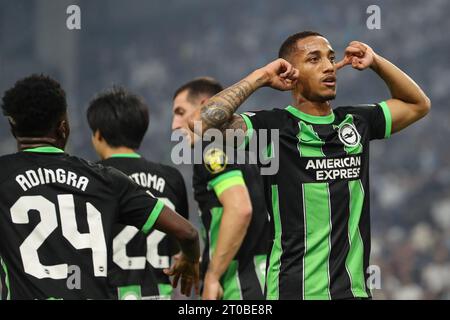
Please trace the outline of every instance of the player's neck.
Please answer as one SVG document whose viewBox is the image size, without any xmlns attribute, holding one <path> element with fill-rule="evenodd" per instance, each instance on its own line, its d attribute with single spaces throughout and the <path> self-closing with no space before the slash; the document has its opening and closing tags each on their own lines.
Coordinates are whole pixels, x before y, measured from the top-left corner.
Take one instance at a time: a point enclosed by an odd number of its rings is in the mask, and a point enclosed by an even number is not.
<svg viewBox="0 0 450 320">
<path fill-rule="evenodd" d="M 102 156 L 103 159 L 107 159 L 112 157 L 116 155 L 135 154 L 136 152 L 136 150 L 126 147 L 119 147 L 111 148 L 113 147 L 109 147 L 105 149 Z"/>
<path fill-rule="evenodd" d="M 300 100 L 300 101 L 295 102 L 294 107 L 304 113 L 309 114 L 315 116 L 325 116 L 329 115 L 332 111 L 331 105 L 330 102 L 316 102 L 304 100 Z"/>
<path fill-rule="evenodd" d="M 23 151 L 23 150 L 36 148 L 43 147 L 55 147 L 59 149 L 64 150 L 64 143 L 54 138 L 48 137 L 16 137 L 17 141 L 17 146 L 19 151 Z"/>
</svg>

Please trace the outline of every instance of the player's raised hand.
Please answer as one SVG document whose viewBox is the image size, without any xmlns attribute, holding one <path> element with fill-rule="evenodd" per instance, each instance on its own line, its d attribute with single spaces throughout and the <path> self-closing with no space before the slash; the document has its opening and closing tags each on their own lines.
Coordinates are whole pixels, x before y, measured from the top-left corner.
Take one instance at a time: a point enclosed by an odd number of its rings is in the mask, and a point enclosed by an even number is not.
<svg viewBox="0 0 450 320">
<path fill-rule="evenodd" d="M 180 289 L 181 293 L 187 296 L 190 296 L 193 287 L 195 288 L 195 292 L 198 296 L 199 292 L 199 262 L 194 262 L 187 260 L 183 254 L 180 254 L 179 259 L 176 260 L 170 269 L 164 269 L 163 272 L 169 276 L 173 276 L 172 284 L 173 288 L 177 287 L 181 278 L 181 285 Z"/>
<path fill-rule="evenodd" d="M 373 64 L 375 54 L 371 47 L 361 42 L 357 41 L 352 41 L 345 50 L 345 54 L 344 58 L 340 61 L 336 63 L 336 68 L 339 69 L 347 65 L 351 65 L 355 69 L 359 70 L 363 70 L 369 67 Z"/>
<path fill-rule="evenodd" d="M 263 73 L 264 85 L 282 91 L 292 90 L 294 88 L 299 76 L 299 70 L 295 68 L 287 61 L 280 58 L 257 70 L 262 73 Z"/>
</svg>

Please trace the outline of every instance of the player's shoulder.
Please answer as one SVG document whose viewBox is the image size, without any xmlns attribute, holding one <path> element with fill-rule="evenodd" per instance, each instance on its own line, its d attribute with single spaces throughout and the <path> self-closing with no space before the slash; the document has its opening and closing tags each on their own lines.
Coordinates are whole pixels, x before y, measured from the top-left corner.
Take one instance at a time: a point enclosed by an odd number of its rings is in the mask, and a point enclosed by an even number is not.
<svg viewBox="0 0 450 320">
<path fill-rule="evenodd" d="M 254 117 L 261 118 L 265 118 L 269 120 L 272 120 L 280 117 L 284 117 L 287 115 L 286 112 L 285 108 L 274 108 L 270 109 L 265 109 L 253 111 L 246 111 L 241 113 L 241 115 L 244 115 L 245 117 L 252 118 L 256 118 Z"/>
<path fill-rule="evenodd" d="M 365 104 L 347 105 L 343 105 L 333 109 L 333 112 L 337 115 L 344 115 L 348 114 L 357 113 L 355 114 L 369 112 L 379 107 L 379 104 L 375 103 L 370 103 L 372 104 Z"/>
<path fill-rule="evenodd" d="M 241 113 L 241 116 L 244 120 L 248 128 L 256 128 L 260 129 L 265 128 L 269 129 L 274 128 L 282 128 L 286 124 L 286 120 L 290 117 L 289 113 L 283 108 L 272 108 L 274 109 L 269 109 L 254 111 L 249 111 Z"/>
<path fill-rule="evenodd" d="M 14 153 L 12 154 L 8 154 L 0 156 L 0 168 L 2 168 L 0 171 L 0 182 L 4 180 L 9 175 L 14 173 L 18 168 L 22 166 L 23 160 L 22 154 L 20 153 Z"/>
<path fill-rule="evenodd" d="M 356 117 L 370 121 L 370 119 L 373 119 L 374 114 L 381 113 L 382 111 L 380 104 L 376 103 L 367 104 L 347 105 L 336 107 L 333 111 L 337 120 L 344 119 L 349 114 Z"/>
<path fill-rule="evenodd" d="M 129 178 L 121 171 L 111 166 L 104 162 L 95 162 L 76 156 L 71 155 L 67 156 L 65 161 L 69 162 L 79 170 L 87 175 L 92 177 L 100 182 L 103 182 L 108 184 L 116 182 L 118 180 L 129 180 Z"/>
<path fill-rule="evenodd" d="M 175 183 L 181 182 L 185 183 L 182 175 L 180 171 L 176 168 L 172 166 L 166 164 L 154 162 L 149 160 L 145 160 L 149 167 L 154 169 L 152 170 L 159 172 L 160 175 L 165 177 L 172 181 L 177 182 Z"/>
<path fill-rule="evenodd" d="M 11 163 L 12 160 L 16 159 L 20 159 L 21 155 L 21 153 L 14 153 L 10 154 L 2 155 L 0 157 L 0 163 L 2 164 L 6 164 Z"/>
</svg>

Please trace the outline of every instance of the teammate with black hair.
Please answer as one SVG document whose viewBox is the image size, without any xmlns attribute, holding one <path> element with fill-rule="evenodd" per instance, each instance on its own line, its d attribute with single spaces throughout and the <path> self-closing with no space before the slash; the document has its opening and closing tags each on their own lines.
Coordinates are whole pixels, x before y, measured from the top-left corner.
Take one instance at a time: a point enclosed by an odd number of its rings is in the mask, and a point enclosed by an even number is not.
<svg viewBox="0 0 450 320">
<path fill-rule="evenodd" d="M 169 207 L 188 219 L 188 206 L 186 190 L 183 178 L 178 170 L 169 166 L 149 161 L 137 153 L 149 124 L 149 114 L 148 107 L 142 98 L 121 87 L 117 87 L 100 94 L 91 101 L 87 113 L 87 118 L 93 133 L 92 140 L 93 146 L 102 160 L 101 164 L 119 169 L 137 183 L 163 202 Z M 146 236 L 136 228 L 128 226 L 117 226 L 114 241 L 113 267 L 110 274 L 111 283 L 117 290 L 119 299 L 129 298 L 132 293 L 135 298 L 152 299 L 170 299 L 172 294 L 169 276 L 163 270 L 170 267 L 170 259 L 180 251 L 175 239 L 155 229 Z M 157 279 L 151 277 L 153 269 Z"/>
<path fill-rule="evenodd" d="M 202 255 L 201 272 L 204 280 L 202 299 L 264 300 L 265 273 L 269 236 L 268 212 L 265 204 L 261 177 L 257 165 L 236 163 L 238 154 L 232 154 L 222 145 L 216 143 L 210 143 L 196 139 L 188 129 L 188 120 L 191 114 L 201 107 L 209 98 L 222 90 L 222 86 L 215 80 L 211 78 L 199 78 L 186 83 L 177 90 L 174 96 L 172 130 L 182 130 L 191 139 L 191 144 L 201 143 L 203 154 L 203 163 L 194 164 L 194 174 L 193 179 L 194 195 L 201 212 L 201 218 L 204 228 L 205 247 Z M 230 163 L 232 158 L 234 163 Z"/>
<path fill-rule="evenodd" d="M 190 223 L 150 195 L 118 170 L 91 163 L 65 153 L 64 149 L 69 135 L 69 126 L 65 93 L 58 82 L 44 75 L 32 75 L 19 81 L 3 95 L 2 109 L 10 124 L 12 133 L 17 141 L 19 152 L 0 157 L 0 234 L 2 238 L 0 242 L 0 276 L 2 284 L 2 299 L 107 299 L 111 297 L 106 278 L 111 261 L 112 231 L 116 223 L 134 226 L 147 234 L 154 228 L 172 235 L 179 241 L 183 254 L 174 270 L 174 286 L 181 277 L 182 292 L 189 294 L 192 286 L 197 286 L 198 276 L 199 245 L 197 231 Z"/>
<path fill-rule="evenodd" d="M 307 31 L 290 36 L 281 46 L 278 59 L 255 71 L 238 83 L 226 89 L 213 97 L 193 116 L 192 120 L 202 120 L 204 131 L 212 127 L 221 129 L 239 128 L 248 133 L 245 142 L 259 139 L 260 129 L 279 130 L 279 140 L 274 142 L 279 144 L 279 169 L 276 174 L 264 176 L 264 183 L 275 232 L 267 279 L 267 299 L 338 299 L 367 298 L 372 295 L 367 285 L 370 248 L 369 146 L 371 140 L 388 138 L 391 134 L 400 131 L 426 115 L 431 107 L 430 100 L 414 81 L 394 65 L 376 53 L 366 44 L 356 41 L 351 42 L 345 51 L 345 58 L 336 63 L 335 53 L 328 40 L 318 33 Z M 336 97 L 336 71 L 349 64 L 356 70 L 372 69 L 387 85 L 392 98 L 377 104 L 344 106 L 332 109 L 330 101 Z M 266 86 L 279 90 L 292 92 L 293 103 L 285 108 L 234 115 L 238 107 L 256 90 Z"/>
</svg>

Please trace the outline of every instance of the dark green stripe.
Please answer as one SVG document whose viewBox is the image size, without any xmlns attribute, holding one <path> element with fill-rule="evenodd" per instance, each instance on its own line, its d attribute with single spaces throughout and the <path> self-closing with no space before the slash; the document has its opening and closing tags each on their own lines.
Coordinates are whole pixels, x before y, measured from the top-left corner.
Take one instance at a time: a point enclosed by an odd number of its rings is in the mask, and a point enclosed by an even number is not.
<svg viewBox="0 0 450 320">
<path fill-rule="evenodd" d="M 304 300 L 313 299 L 330 299 L 329 276 L 329 259 L 331 248 L 330 240 L 331 228 L 331 219 L 329 195 L 329 188 L 327 183 L 307 183 L 303 185 L 304 209 L 306 224 L 306 234 L 304 264 Z"/>
<path fill-rule="evenodd" d="M 252 137 L 253 137 L 254 131 L 252 123 L 250 119 L 247 115 L 243 114 L 240 114 L 240 115 L 243 119 L 246 125 L 247 129 L 245 137 L 243 143 L 237 148 L 245 148 L 249 143 Z"/>
<path fill-rule="evenodd" d="M 327 183 L 306 183 L 302 185 L 305 232 L 305 249 L 303 265 L 303 295 L 304 299 L 330 299 L 329 268 L 331 225 L 331 218 L 329 194 L 329 187 Z M 326 142 L 321 140 L 318 134 L 310 124 L 300 121 L 299 123 L 298 146 L 299 152 L 301 157 L 326 157 L 322 149 Z"/>
<path fill-rule="evenodd" d="M 305 113 L 292 106 L 288 106 L 285 110 L 286 110 L 296 117 L 301 119 L 307 122 L 317 124 L 330 124 L 334 122 L 335 118 L 335 116 L 332 109 L 330 114 L 325 116 L 316 116 Z"/>
<path fill-rule="evenodd" d="M 265 283 L 266 277 L 266 266 L 267 256 L 265 255 L 255 255 L 254 258 L 255 271 L 260 285 L 261 287 L 261 291 L 264 292 Z"/>
<path fill-rule="evenodd" d="M 172 285 L 163 283 L 159 283 L 161 284 L 158 284 L 158 289 L 160 297 L 161 298 L 166 299 L 170 299 L 172 295 L 173 289 Z"/>
<path fill-rule="evenodd" d="M 153 209 L 148 218 L 141 231 L 145 233 L 146 234 L 148 234 L 158 218 L 165 206 L 163 201 L 162 201 L 158 199 Z"/>
<path fill-rule="evenodd" d="M 211 221 L 209 235 L 209 253 L 210 259 L 211 259 L 215 251 L 218 239 L 220 226 L 222 218 L 223 212 L 223 207 L 215 207 L 211 209 Z"/>
<path fill-rule="evenodd" d="M 363 243 L 359 229 L 359 223 L 364 202 L 364 191 L 360 180 L 348 181 L 350 197 L 350 213 L 348 229 L 348 235 L 350 244 L 350 248 L 346 260 L 346 267 L 350 277 L 352 294 L 356 297 L 368 297 L 365 286 L 364 267 L 364 248 Z"/>
<path fill-rule="evenodd" d="M 118 154 L 114 154 L 109 157 L 111 158 L 141 158 L 141 156 L 139 154 L 135 153 L 116 153 Z"/>
<path fill-rule="evenodd" d="M 132 298 L 138 300 L 142 300 L 141 286 L 139 285 L 128 285 L 130 286 L 126 286 L 118 287 L 118 299 L 121 300 L 125 300 L 130 299 L 131 296 Z"/>
<path fill-rule="evenodd" d="M 43 147 L 39 147 L 22 150 L 25 152 L 30 152 L 47 153 L 63 153 L 65 152 L 61 149 L 51 146 L 47 146 Z"/>
<path fill-rule="evenodd" d="M 6 300 L 11 300 L 10 293 L 11 295 L 10 288 L 9 275 L 7 267 L 5 263 L 2 258 L 0 258 L 0 262 L 5 275 L 5 284 L 6 288 L 2 288 L 2 290 L 6 290 L 7 294 L 6 296 Z"/>
<path fill-rule="evenodd" d="M 267 300 L 279 300 L 279 276 L 281 265 L 282 245 L 281 241 L 282 235 L 282 228 L 279 207 L 278 185 L 272 185 L 272 205 L 274 228 L 274 239 L 272 248 L 270 256 L 268 272 L 267 277 Z"/>
<path fill-rule="evenodd" d="M 222 283 L 224 292 L 222 300 L 242 300 L 242 293 L 239 279 L 238 270 L 238 261 L 233 260 L 222 277 Z"/>
<path fill-rule="evenodd" d="M 392 126 L 392 116 L 389 108 L 386 102 L 384 101 L 380 103 L 381 108 L 382 108 L 385 119 L 385 124 L 386 122 L 385 129 L 385 133 L 384 138 L 389 138 L 391 134 Z"/>
<path fill-rule="evenodd" d="M 236 177 L 243 177 L 242 171 L 238 169 L 235 169 L 219 175 L 208 182 L 207 188 L 210 190 L 212 189 L 218 184 L 229 178 Z"/>
<path fill-rule="evenodd" d="M 299 141 L 297 145 L 299 152 L 301 157 L 325 157 L 321 147 L 325 144 L 320 138 L 311 125 L 304 122 L 300 120 L 299 124 L 299 132 L 297 136 Z"/>
</svg>

